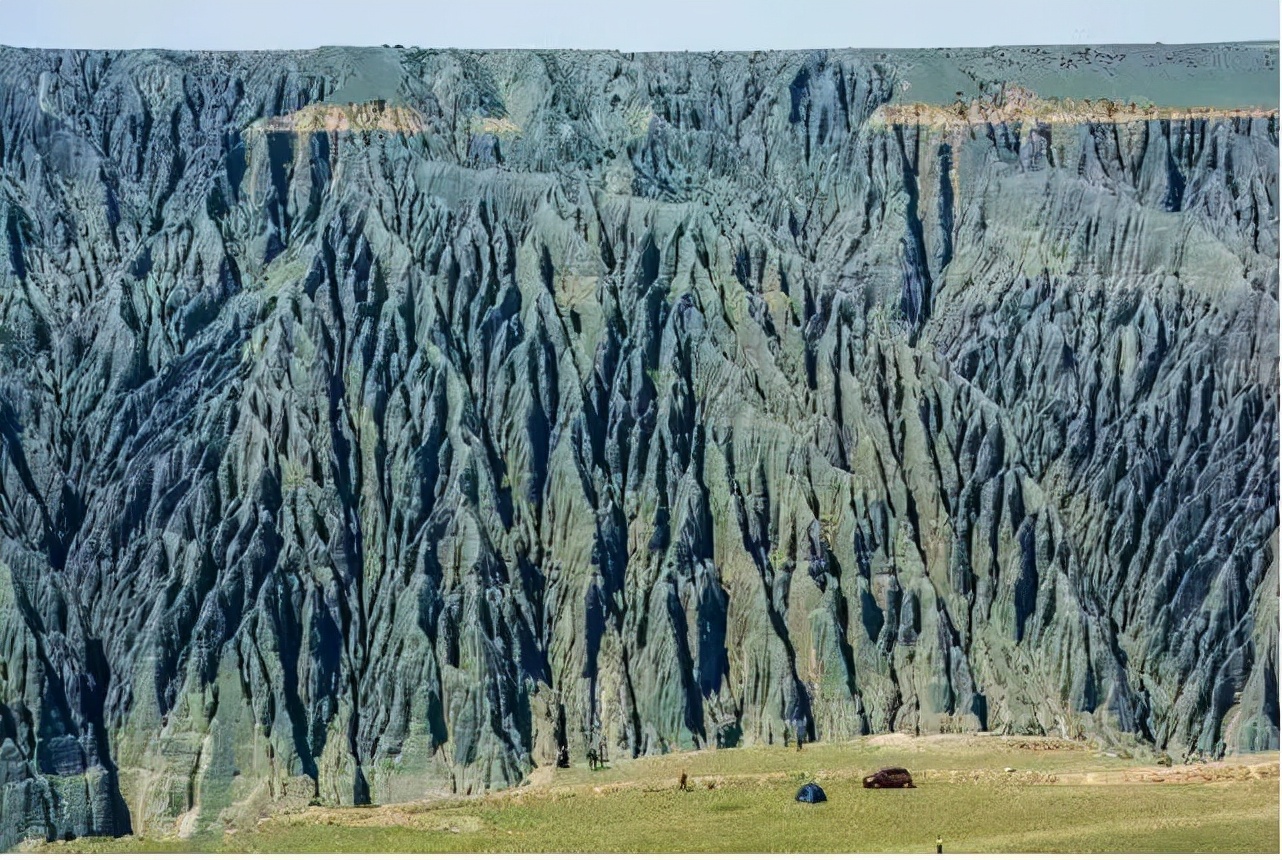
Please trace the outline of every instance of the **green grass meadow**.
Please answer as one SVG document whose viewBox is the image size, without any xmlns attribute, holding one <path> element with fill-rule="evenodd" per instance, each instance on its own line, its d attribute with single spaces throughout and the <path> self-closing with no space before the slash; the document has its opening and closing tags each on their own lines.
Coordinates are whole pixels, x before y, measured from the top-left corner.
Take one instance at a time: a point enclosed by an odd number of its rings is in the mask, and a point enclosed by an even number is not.
<svg viewBox="0 0 1282 860">
<path fill-rule="evenodd" d="M 884 749 L 869 743 L 812 746 L 801 752 L 772 749 L 718 751 L 623 762 L 593 773 L 582 767 L 548 774 L 528 788 L 471 799 L 364 809 L 319 809 L 267 819 L 251 829 L 193 839 L 83 839 L 49 848 L 111 852 L 200 851 L 345 853 L 388 852 L 858 852 L 933 853 L 938 835 L 948 852 L 1277 852 L 1279 847 L 1279 787 L 1276 768 L 1262 777 L 1181 783 L 1120 783 L 1120 774 L 1137 763 L 1083 750 L 1032 751 L 990 744 Z M 859 776 L 889 763 L 910 767 L 920 787 L 914 790 L 864 790 Z M 812 805 L 794 802 L 795 789 L 812 778 L 824 787 L 830 802 Z M 675 781 L 683 770 L 692 778 L 693 790 L 677 791 Z M 1100 784 L 1076 784 L 1088 776 Z"/>
</svg>

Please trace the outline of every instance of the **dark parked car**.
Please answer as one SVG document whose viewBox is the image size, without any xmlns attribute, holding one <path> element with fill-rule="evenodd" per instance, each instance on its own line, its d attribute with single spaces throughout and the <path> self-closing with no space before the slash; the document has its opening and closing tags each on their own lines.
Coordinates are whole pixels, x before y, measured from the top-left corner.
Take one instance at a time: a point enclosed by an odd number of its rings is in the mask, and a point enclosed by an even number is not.
<svg viewBox="0 0 1282 860">
<path fill-rule="evenodd" d="M 915 788 L 910 774 L 906 769 L 894 767 L 883 769 L 872 775 L 863 778 L 863 787 L 868 788 Z"/>
</svg>

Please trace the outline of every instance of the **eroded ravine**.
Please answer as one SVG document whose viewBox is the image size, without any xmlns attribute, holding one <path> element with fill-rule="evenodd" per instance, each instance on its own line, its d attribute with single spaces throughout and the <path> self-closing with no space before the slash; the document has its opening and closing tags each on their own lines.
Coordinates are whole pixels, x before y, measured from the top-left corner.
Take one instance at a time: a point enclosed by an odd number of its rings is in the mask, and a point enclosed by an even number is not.
<svg viewBox="0 0 1282 860">
<path fill-rule="evenodd" d="M 283 55 L 108 54 L 0 51 L 0 213 L 9 252 L 0 272 L 0 751 L 5 846 L 28 836 L 210 829 L 270 810 L 512 786 L 566 743 L 577 761 L 603 741 L 612 757 L 891 731 L 990 730 L 1138 740 L 1207 754 L 1277 748 L 1277 104 L 1145 116 L 1005 115 L 991 92 L 974 96 L 990 113 L 938 122 L 903 116 L 901 67 L 865 54 L 656 55 L 337 51 Z M 1276 46 L 1256 46 L 1234 62 L 1276 67 Z"/>
</svg>

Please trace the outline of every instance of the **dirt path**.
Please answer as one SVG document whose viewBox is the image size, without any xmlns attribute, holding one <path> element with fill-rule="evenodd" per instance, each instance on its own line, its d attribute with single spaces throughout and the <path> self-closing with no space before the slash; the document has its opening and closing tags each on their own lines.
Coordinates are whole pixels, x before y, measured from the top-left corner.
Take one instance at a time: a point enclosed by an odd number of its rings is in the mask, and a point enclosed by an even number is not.
<svg viewBox="0 0 1282 860">
<path fill-rule="evenodd" d="M 1279 778 L 1279 762 L 1276 755 L 1269 761 L 1226 761 L 1166 767 L 1148 765 L 1109 770 L 1054 774 L 1054 783 L 1069 785 L 1153 783 L 1186 784 L 1216 782 L 1230 782 Z"/>
</svg>

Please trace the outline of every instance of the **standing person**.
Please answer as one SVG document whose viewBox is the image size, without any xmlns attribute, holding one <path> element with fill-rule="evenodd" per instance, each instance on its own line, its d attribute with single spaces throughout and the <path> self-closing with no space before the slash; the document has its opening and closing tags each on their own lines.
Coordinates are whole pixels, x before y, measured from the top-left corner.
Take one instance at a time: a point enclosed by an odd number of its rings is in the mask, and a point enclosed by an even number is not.
<svg viewBox="0 0 1282 860">
<path fill-rule="evenodd" d="M 942 836 L 938 836 L 936 844 L 936 854 L 943 854 L 942 840 Z"/>
</svg>

